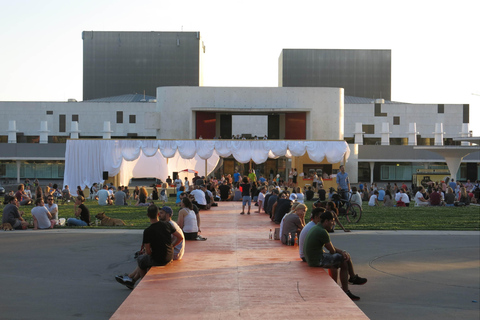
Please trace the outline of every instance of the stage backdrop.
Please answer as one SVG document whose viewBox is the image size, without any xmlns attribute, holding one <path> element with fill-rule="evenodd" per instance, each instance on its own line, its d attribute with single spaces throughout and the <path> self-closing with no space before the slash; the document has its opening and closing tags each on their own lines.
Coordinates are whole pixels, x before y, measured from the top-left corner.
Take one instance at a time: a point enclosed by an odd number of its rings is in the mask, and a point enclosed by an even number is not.
<svg viewBox="0 0 480 320">
<path fill-rule="evenodd" d="M 228 157 L 232 155 L 238 162 L 246 163 L 252 160 L 256 163 L 263 163 L 269 158 L 276 158 L 282 156 L 303 156 L 306 151 L 312 161 L 319 162 L 326 158 L 329 163 L 337 163 L 349 158 L 350 150 L 346 141 L 316 141 L 294 140 L 198 140 L 68 140 L 66 149 L 65 162 L 64 185 L 69 185 L 71 190 L 76 190 L 76 186 L 89 187 L 95 182 L 100 183 L 104 181 L 102 172 L 107 171 L 110 177 L 119 174 L 120 185 L 127 185 L 131 178 L 155 177 L 163 181 L 173 172 L 188 169 L 198 170 L 200 176 L 209 174 L 215 169 L 220 157 Z M 207 170 L 205 174 L 205 159 L 207 163 Z"/>
</svg>

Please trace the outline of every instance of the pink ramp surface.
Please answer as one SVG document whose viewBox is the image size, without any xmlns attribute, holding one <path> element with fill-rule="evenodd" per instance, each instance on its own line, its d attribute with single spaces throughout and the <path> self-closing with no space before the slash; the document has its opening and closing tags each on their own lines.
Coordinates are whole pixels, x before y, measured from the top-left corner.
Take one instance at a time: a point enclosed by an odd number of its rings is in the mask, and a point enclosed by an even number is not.
<svg viewBox="0 0 480 320">
<path fill-rule="evenodd" d="M 369 319 L 329 276 L 325 270 L 320 268 L 311 268 L 299 258 L 298 247 L 289 247 L 268 239 L 269 230 L 279 226 L 271 222 L 266 214 L 240 215 L 241 202 L 220 202 L 218 207 L 214 207 L 210 210 L 200 212 L 202 234 L 208 241 L 187 241 L 185 255 L 181 261 L 176 261 L 165 267 L 153 267 L 110 319 L 304 319 Z M 251 206 L 255 211 L 259 208 Z"/>
</svg>

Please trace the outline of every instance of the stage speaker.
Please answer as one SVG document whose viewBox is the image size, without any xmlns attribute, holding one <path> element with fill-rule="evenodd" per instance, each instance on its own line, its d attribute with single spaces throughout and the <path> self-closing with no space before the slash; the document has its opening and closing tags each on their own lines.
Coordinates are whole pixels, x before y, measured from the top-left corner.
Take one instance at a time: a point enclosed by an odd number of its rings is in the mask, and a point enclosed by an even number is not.
<svg viewBox="0 0 480 320">
<path fill-rule="evenodd" d="M 176 180 L 178 176 L 178 172 L 173 172 L 173 180 Z"/>
<path fill-rule="evenodd" d="M 109 174 L 108 176 L 108 171 L 103 171 L 103 178 L 104 180 L 108 180 Z"/>
</svg>

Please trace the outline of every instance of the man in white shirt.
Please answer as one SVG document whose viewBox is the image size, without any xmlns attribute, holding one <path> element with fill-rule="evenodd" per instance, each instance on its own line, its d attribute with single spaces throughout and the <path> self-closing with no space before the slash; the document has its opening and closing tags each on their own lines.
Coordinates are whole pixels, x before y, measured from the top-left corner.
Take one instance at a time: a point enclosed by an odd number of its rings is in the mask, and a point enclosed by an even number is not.
<svg viewBox="0 0 480 320">
<path fill-rule="evenodd" d="M 408 207 L 410 202 L 409 196 L 406 194 L 404 189 L 402 187 L 399 192 L 395 195 L 395 201 L 397 201 L 397 207 L 398 205 L 399 207 L 398 202 L 402 202 L 404 203 L 406 207 Z"/>
<path fill-rule="evenodd" d="M 262 207 L 263 209 L 265 199 L 266 187 L 264 186 L 262 186 L 258 195 L 257 204 L 258 202 L 258 213 L 261 213 Z"/>
<path fill-rule="evenodd" d="M 182 230 L 175 221 L 171 220 L 171 217 L 174 211 L 170 208 L 172 207 L 165 206 L 159 209 L 159 220 L 162 221 L 169 222 L 176 230 L 179 233 L 184 237 L 183 231 Z M 182 240 L 178 245 L 174 247 L 174 251 L 173 260 L 181 260 L 184 254 L 185 248 L 185 240 Z M 176 243 L 177 242 L 177 238 L 172 234 L 171 236 L 172 240 L 172 244 Z"/>
<path fill-rule="evenodd" d="M 109 197 L 110 195 L 107 188 L 109 187 L 105 184 L 103 185 L 103 189 L 98 191 L 97 193 L 98 199 L 98 204 L 102 206 L 109 204 Z"/>
<path fill-rule="evenodd" d="M 207 203 L 205 195 L 205 192 L 200 189 L 200 186 L 195 186 L 195 190 L 191 191 L 191 193 L 189 193 L 195 197 L 195 204 L 201 209 L 205 210 L 206 208 Z"/>
<path fill-rule="evenodd" d="M 47 209 L 44 204 L 44 200 L 42 198 L 38 198 L 35 202 L 36 205 L 31 211 L 34 221 L 34 230 L 41 229 L 46 229 L 53 228 L 56 223 L 51 214 Z"/>
<path fill-rule="evenodd" d="M 420 188 L 417 192 L 415 196 L 415 201 L 417 206 L 427 206 L 429 205 L 429 201 L 424 198 L 423 195 L 424 189 L 425 188 L 421 187 Z"/>
<path fill-rule="evenodd" d="M 48 195 L 47 198 L 47 204 L 45 204 L 46 209 L 48 210 L 56 221 L 58 224 L 58 205 L 54 203 L 54 199 L 53 195 Z"/>
<path fill-rule="evenodd" d="M 176 186 L 176 190 L 177 192 L 181 189 L 180 188 L 183 184 L 182 180 L 177 176 L 177 177 L 174 182 Z"/>
</svg>

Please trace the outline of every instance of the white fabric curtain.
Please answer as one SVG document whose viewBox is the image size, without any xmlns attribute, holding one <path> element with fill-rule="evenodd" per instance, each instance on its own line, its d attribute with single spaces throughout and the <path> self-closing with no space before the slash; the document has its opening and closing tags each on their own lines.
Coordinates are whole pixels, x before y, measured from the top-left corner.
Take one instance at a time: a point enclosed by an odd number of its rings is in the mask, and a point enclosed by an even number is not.
<svg viewBox="0 0 480 320">
<path fill-rule="evenodd" d="M 205 175 L 205 159 L 206 161 L 207 175 L 213 171 L 221 157 L 227 157 L 231 155 L 239 162 L 246 163 L 252 160 L 256 163 L 263 163 L 269 158 L 301 156 L 307 152 L 310 159 L 316 162 L 321 162 L 325 157 L 329 163 L 337 163 L 349 157 L 350 151 L 347 143 L 343 141 L 253 140 L 68 140 L 66 145 L 64 184 L 71 186 L 72 191 L 76 190 L 76 186 L 89 187 L 95 182 L 103 182 L 103 172 L 108 171 L 110 177 L 120 174 L 120 183 L 126 185 L 132 177 L 154 177 L 165 180 L 169 173 L 186 169 L 193 169 L 198 171 L 200 175 Z"/>
</svg>

